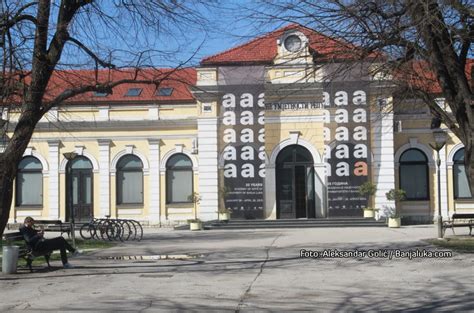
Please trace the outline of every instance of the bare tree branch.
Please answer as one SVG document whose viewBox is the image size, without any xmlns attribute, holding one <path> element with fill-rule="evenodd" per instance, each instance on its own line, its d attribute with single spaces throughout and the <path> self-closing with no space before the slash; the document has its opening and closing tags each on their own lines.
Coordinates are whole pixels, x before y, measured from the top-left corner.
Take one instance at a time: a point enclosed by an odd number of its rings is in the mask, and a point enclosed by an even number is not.
<svg viewBox="0 0 474 313">
<path fill-rule="evenodd" d="M 105 68 L 115 69 L 113 68 L 117 67 L 113 64 L 105 61 L 101 59 L 93 52 L 91 50 L 78 40 L 70 36 L 69 37 L 67 40 L 73 42 L 85 52 L 94 60 L 100 65 Z"/>
<path fill-rule="evenodd" d="M 94 91 L 112 92 L 113 88 L 126 83 L 158 84 L 165 79 L 175 79 L 169 76 L 175 71 L 157 72 L 156 76 L 142 76 L 139 69 L 145 66 L 152 68 L 162 67 L 160 61 L 167 62 L 184 48 L 191 48 L 189 39 L 197 32 L 205 35 L 208 21 L 207 10 L 212 7 L 216 0 L 192 0 L 186 1 L 164 0 L 116 0 L 112 1 L 68 0 L 55 1 L 47 0 L 18 0 L 12 1 L 2 0 L 0 10 L 0 51 L 1 57 L 0 112 L 13 107 L 20 117 L 13 124 L 6 120 L 1 120 L 0 136 L 5 133 L 9 138 L 0 156 L 0 236 L 7 222 L 12 201 L 13 185 L 17 167 L 39 121 L 52 106 L 64 105 L 82 93 Z M 117 68 L 127 68 L 129 75 L 113 77 L 112 69 L 118 72 Z M 58 73 L 68 69 L 82 69 L 78 71 L 68 71 L 66 77 L 58 77 Z M 182 64 L 174 59 L 174 63 L 180 68 Z M 99 67 L 107 68 L 104 72 L 99 71 Z"/>
<path fill-rule="evenodd" d="M 13 17 L 13 18 L 6 21 L 1 24 L 0 23 L 0 28 L 4 31 L 23 21 L 29 21 L 36 25 L 37 25 L 38 21 L 37 20 L 34 16 L 26 14 L 22 15 L 21 15 Z"/>
</svg>

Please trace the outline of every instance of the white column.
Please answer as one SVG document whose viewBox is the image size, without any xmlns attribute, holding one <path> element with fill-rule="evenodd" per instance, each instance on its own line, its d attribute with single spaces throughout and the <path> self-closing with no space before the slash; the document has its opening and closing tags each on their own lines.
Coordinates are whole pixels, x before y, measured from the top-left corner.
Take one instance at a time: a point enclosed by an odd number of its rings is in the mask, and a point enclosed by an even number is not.
<svg viewBox="0 0 474 313">
<path fill-rule="evenodd" d="M 160 139 L 156 139 L 148 139 L 149 147 L 149 159 L 150 163 L 149 168 L 149 189 L 149 220 L 150 224 L 154 225 L 161 224 L 160 196 Z"/>
<path fill-rule="evenodd" d="M 440 169 L 441 195 L 441 214 L 443 218 L 448 218 L 449 214 L 448 209 L 448 198 L 447 191 L 448 187 L 447 180 L 447 164 L 446 166 L 447 158 L 447 153 L 446 144 L 440 151 L 440 161 L 441 159 Z M 438 189 L 436 184 L 436 193 Z M 436 204 L 436 208 L 438 204 L 438 202 L 437 201 Z M 436 209 L 436 217 L 438 211 Z"/>
<path fill-rule="evenodd" d="M 107 139 L 98 139 L 99 149 L 99 187 L 100 193 L 99 197 L 100 209 L 100 213 L 101 217 L 111 214 L 110 205 L 110 148 L 111 140 Z"/>
<path fill-rule="evenodd" d="M 314 168 L 315 176 L 314 174 L 315 183 L 314 181 L 315 194 L 316 198 L 315 199 L 315 203 L 316 217 L 327 217 L 327 199 L 326 194 L 327 196 L 326 181 L 326 167 L 324 163 L 314 164 Z"/>
<path fill-rule="evenodd" d="M 198 120 L 198 124 L 199 178 L 199 193 L 201 197 L 199 208 L 199 218 L 205 221 L 210 220 L 217 219 L 218 199 L 218 155 L 217 118 L 203 118 Z"/>
<path fill-rule="evenodd" d="M 275 165 L 266 163 L 265 167 L 264 190 L 265 217 L 269 219 L 276 219 L 277 216 L 276 213 L 276 173 Z"/>
<path fill-rule="evenodd" d="M 60 214 L 59 209 L 60 208 L 59 201 L 59 150 L 60 140 L 48 140 L 49 152 L 48 151 L 49 174 L 49 197 L 48 201 L 49 211 L 49 219 L 59 219 Z"/>
<path fill-rule="evenodd" d="M 393 133 L 393 113 L 389 112 L 374 112 L 371 114 L 372 130 L 372 143 L 373 161 L 372 165 L 373 173 L 373 182 L 377 187 L 377 191 L 375 195 L 375 208 L 380 209 L 379 214 L 383 216 L 384 215 L 383 208 L 389 206 L 393 206 L 395 205 L 394 201 L 387 200 L 385 194 L 391 189 L 395 188 L 394 136 Z"/>
</svg>

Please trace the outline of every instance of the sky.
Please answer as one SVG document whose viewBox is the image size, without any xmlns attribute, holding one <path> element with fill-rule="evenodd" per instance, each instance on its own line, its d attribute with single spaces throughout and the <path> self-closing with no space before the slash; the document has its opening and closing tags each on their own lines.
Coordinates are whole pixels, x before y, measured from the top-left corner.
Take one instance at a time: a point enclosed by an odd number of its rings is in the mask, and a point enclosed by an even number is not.
<svg viewBox="0 0 474 313">
<path fill-rule="evenodd" d="M 187 59 L 187 57 L 197 51 L 196 55 L 191 63 L 193 65 L 199 62 L 202 58 L 216 54 L 251 40 L 260 35 L 278 28 L 281 23 L 276 23 L 266 22 L 262 24 L 253 19 L 248 17 L 255 5 L 255 1 L 249 0 L 224 0 L 220 6 L 207 12 L 201 12 L 206 16 L 210 22 L 205 35 L 197 29 L 189 34 L 191 38 L 196 38 L 195 41 L 185 40 L 187 44 L 192 42 L 191 46 L 186 44 L 186 48 L 183 53 L 179 53 L 179 60 Z M 172 39 L 169 43 L 173 43 Z"/>
<path fill-rule="evenodd" d="M 273 15 L 269 7 L 260 4 L 266 1 L 246 0 L 220 0 L 218 4 L 212 6 L 213 0 L 107 0 L 93 2 L 85 7 L 75 19 L 69 30 L 70 34 L 85 45 L 102 60 L 113 63 L 120 67 L 160 67 L 195 66 L 205 57 L 221 52 L 283 26 L 284 22 L 273 19 L 261 19 L 266 14 Z M 68 43 L 65 48 L 58 69 L 94 68 L 95 64 L 85 52 L 74 44 Z M 189 7 L 189 11 L 177 9 L 177 15 L 170 16 L 159 9 L 160 2 L 172 6 L 176 3 Z M 52 0 L 52 15 L 50 19 L 50 40 L 52 37 L 60 0 Z M 30 31 L 30 39 L 34 37 L 34 29 L 25 23 L 18 37 Z M 266 0 L 274 7 L 293 1 L 289 0 Z M 132 9 L 124 9 L 123 3 L 138 3 L 142 5 Z M 25 50 L 29 49 L 30 53 L 23 53 L 27 62 L 31 54 L 32 40 L 30 40 Z M 289 19 L 297 20 L 306 25 L 304 18 L 290 15 Z M 36 6 L 32 6 L 25 13 L 36 15 Z M 5 1 L 13 6 L 27 1 L 16 0 L 11 2 Z M 202 1 L 202 5 L 192 5 L 196 1 Z M 0 2 L 0 10 L 4 10 L 4 2 Z M 19 39 L 18 44 L 25 47 L 25 43 Z M 31 64 L 26 64 L 24 68 L 28 68 Z"/>
<path fill-rule="evenodd" d="M 141 66 L 168 67 L 174 67 L 186 62 L 184 66 L 195 66 L 205 57 L 219 53 L 279 27 L 283 24 L 267 22 L 262 24 L 249 17 L 256 1 L 244 0 L 224 0 L 217 6 L 197 6 L 192 13 L 200 16 L 181 14 L 177 16 L 178 21 L 171 21 L 165 18 L 160 18 L 158 25 L 138 26 L 133 23 L 134 18 L 129 13 L 108 5 L 101 6 L 104 15 L 78 19 L 70 30 L 80 41 L 85 43 L 104 59 L 108 59 L 121 66 L 131 66 L 139 62 Z M 64 52 L 61 68 L 73 67 L 90 68 L 95 65 L 89 57 L 74 45 L 70 45 Z M 145 13 L 142 7 L 138 14 L 155 18 L 160 14 Z M 139 56 L 130 52 L 147 51 Z M 111 19 L 107 19 L 107 14 Z"/>
<path fill-rule="evenodd" d="M 258 22 L 259 14 L 255 14 L 256 10 L 264 9 L 254 0 L 104 0 L 91 2 L 80 9 L 79 13 L 75 14 L 68 31 L 73 40 L 66 43 L 56 69 L 95 69 L 97 63 L 90 54 L 103 63 L 111 63 L 119 67 L 184 67 L 197 66 L 203 58 L 222 52 L 282 26 L 285 23 L 272 21 Z M 26 69 L 31 68 L 32 54 L 36 29 L 31 22 L 25 20 L 11 29 L 12 44 L 15 48 L 19 68 Z M 14 1 L 0 1 L 0 13 L 14 16 L 27 3 L 33 3 L 33 0 L 16 0 Z M 52 40 L 55 32 L 61 0 L 51 0 L 51 11 L 49 21 L 48 45 Z M 37 16 L 38 5 L 31 5 L 22 13 Z M 159 7 L 164 3 L 166 8 Z"/>
</svg>

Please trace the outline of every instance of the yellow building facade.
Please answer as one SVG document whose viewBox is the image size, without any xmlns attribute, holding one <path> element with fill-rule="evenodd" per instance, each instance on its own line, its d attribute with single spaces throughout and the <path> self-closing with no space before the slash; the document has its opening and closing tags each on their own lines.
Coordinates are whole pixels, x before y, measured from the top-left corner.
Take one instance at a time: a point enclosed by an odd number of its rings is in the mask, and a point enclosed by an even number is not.
<svg viewBox="0 0 474 313">
<path fill-rule="evenodd" d="M 369 75 L 370 64 L 348 69 L 344 62 L 336 63 L 318 59 L 318 51 L 333 41 L 306 28 L 288 27 L 204 60 L 200 66 L 188 73 L 192 78 L 190 84 L 176 83 L 142 97 L 115 94 L 113 101 L 105 95 L 91 95 L 86 101 L 74 102 L 53 110 L 40 122 L 20 165 L 9 222 L 21 221 L 25 217 L 68 220 L 72 211 L 79 220 L 108 216 L 135 219 L 149 225 L 171 225 L 197 217 L 203 220 L 216 220 L 218 208 L 230 207 L 234 219 L 279 219 L 353 217 L 362 217 L 362 208 L 369 206 L 379 209 L 379 216 L 390 214 L 386 210 L 395 204 L 384 196 L 391 189 L 405 189 L 408 198 L 400 203 L 400 214 L 411 222 L 431 222 L 437 215 L 439 198 L 443 218 L 457 212 L 474 212 L 474 207 L 461 162 L 463 147 L 459 140 L 446 128 L 447 142 L 440 152 L 440 174 L 441 194 L 437 193 L 436 153 L 429 145 L 434 142 L 429 111 L 412 99 L 404 99 L 392 93 L 393 86 L 389 79 Z M 358 193 L 359 186 L 368 180 L 378 187 L 374 196 L 364 197 Z M 75 152 L 75 159 L 67 161 L 65 152 Z M 201 200 L 195 204 L 189 196 L 198 193 Z M 10 119 L 14 122 L 16 114 L 12 111 Z M 71 196 L 74 210 L 69 207 Z M 129 89 L 141 88 L 130 84 Z M 339 75 L 343 67 L 346 75 Z"/>
</svg>

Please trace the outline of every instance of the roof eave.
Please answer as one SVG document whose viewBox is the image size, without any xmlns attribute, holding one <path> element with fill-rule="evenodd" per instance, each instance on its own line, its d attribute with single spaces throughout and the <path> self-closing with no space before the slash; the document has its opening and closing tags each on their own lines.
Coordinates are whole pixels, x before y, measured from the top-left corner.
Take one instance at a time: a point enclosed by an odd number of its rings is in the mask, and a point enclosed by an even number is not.
<svg viewBox="0 0 474 313">
<path fill-rule="evenodd" d="M 202 61 L 200 65 L 203 67 L 209 67 L 228 66 L 232 66 L 253 65 L 271 65 L 273 64 L 273 60 L 269 61 L 227 61 L 203 62 Z"/>
</svg>

